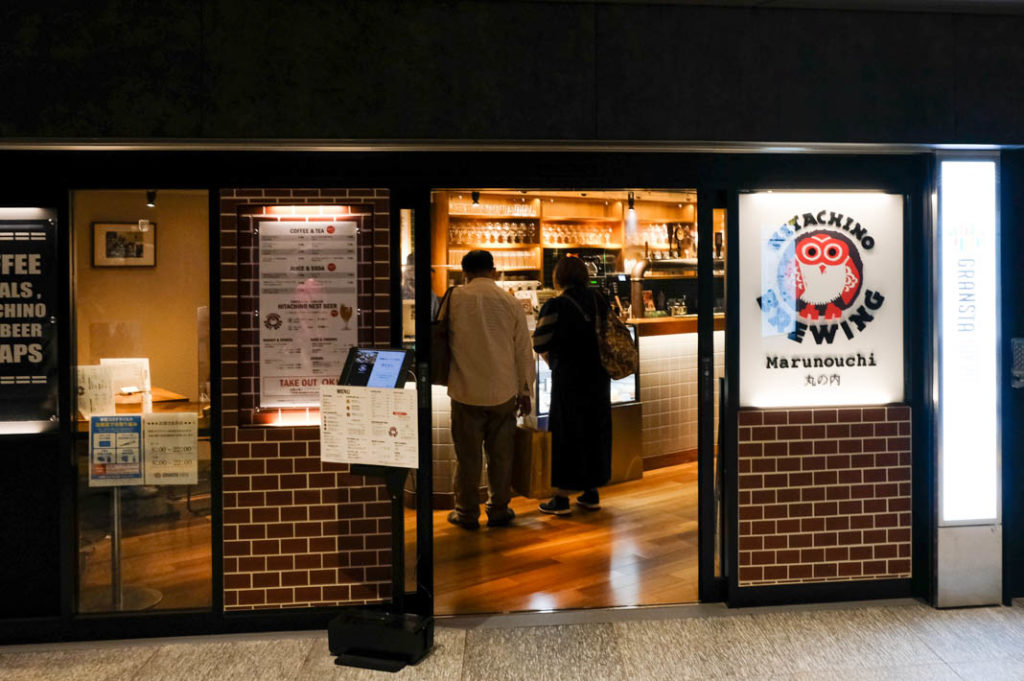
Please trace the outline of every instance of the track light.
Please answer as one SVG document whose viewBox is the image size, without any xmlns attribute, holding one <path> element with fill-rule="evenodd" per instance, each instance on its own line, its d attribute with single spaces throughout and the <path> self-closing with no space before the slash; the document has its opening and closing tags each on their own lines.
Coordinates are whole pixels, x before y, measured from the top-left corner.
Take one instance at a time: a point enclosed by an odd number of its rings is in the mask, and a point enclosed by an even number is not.
<svg viewBox="0 0 1024 681">
<path fill-rule="evenodd" d="M 156 203 L 157 190 L 148 190 L 146 193 L 146 203 L 147 207 L 151 208 L 155 207 Z"/>
<path fill-rule="evenodd" d="M 472 197 L 472 205 L 475 207 L 479 207 L 480 191 L 473 191 L 471 195 Z"/>
</svg>

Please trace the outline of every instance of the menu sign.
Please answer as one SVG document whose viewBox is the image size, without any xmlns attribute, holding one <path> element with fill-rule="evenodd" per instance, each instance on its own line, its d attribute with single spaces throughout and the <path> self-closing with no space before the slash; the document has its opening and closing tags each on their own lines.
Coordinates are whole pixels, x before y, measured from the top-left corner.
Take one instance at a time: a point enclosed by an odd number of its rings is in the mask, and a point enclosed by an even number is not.
<svg viewBox="0 0 1024 681">
<path fill-rule="evenodd" d="M 321 391 L 321 459 L 328 462 L 356 464 L 368 464 L 410 468 L 418 468 L 417 395 L 415 390 L 345 386 L 322 386 Z"/>
<path fill-rule="evenodd" d="M 357 342 L 357 321 L 354 317 L 357 298 L 357 223 L 353 221 L 296 222 L 267 220 L 259 223 L 259 267 L 260 407 L 309 407 L 319 405 L 320 386 L 334 384 L 344 364 L 348 349 Z"/>
<path fill-rule="evenodd" d="M 904 400 L 903 331 L 903 197 L 875 192 L 766 192 L 741 195 L 739 202 L 740 274 L 740 405 L 762 407 L 882 404 Z"/>
<path fill-rule="evenodd" d="M 57 411 L 57 343 L 56 326 L 51 320 L 56 302 L 55 239 L 53 222 L 46 220 L 0 221 L 0 417 L 5 421 L 50 421 Z"/>
</svg>

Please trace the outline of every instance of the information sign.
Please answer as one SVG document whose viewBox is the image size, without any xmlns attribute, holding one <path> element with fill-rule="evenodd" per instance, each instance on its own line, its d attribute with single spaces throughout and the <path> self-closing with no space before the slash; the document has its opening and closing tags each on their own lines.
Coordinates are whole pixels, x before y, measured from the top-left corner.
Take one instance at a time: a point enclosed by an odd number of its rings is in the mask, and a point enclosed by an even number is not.
<svg viewBox="0 0 1024 681">
<path fill-rule="evenodd" d="M 142 415 L 109 415 L 90 417 L 89 450 L 89 487 L 103 487 L 137 485 L 143 484 L 142 425 Z"/>
<path fill-rule="evenodd" d="M 198 483 L 198 419 L 195 413 L 155 413 L 143 415 L 143 436 L 145 467 L 145 481 L 147 485 L 185 485 Z"/>
</svg>

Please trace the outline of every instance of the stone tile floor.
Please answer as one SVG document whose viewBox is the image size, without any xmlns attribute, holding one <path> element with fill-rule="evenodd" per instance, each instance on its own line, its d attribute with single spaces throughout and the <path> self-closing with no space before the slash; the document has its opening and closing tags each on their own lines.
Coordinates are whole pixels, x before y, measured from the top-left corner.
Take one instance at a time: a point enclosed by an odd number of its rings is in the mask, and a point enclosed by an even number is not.
<svg viewBox="0 0 1024 681">
<path fill-rule="evenodd" d="M 908 600 L 729 611 L 721 606 L 688 606 L 669 608 L 518 615 L 442 620 L 437 627 L 433 652 L 418 665 L 394 674 L 335 666 L 328 652 L 325 632 L 310 632 L 0 647 L 0 680 L 179 681 L 299 681 L 393 679 L 421 679 L 454 681 L 543 680 L 714 679 L 790 681 L 992 681 L 1024 679 L 1024 610 L 1022 606 L 939 610 Z"/>
</svg>

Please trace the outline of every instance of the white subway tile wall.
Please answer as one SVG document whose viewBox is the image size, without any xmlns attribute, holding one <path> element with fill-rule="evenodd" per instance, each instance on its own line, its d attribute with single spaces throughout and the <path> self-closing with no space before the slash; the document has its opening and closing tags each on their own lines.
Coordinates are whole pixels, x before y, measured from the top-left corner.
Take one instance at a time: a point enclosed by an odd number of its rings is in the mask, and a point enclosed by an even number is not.
<svg viewBox="0 0 1024 681">
<path fill-rule="evenodd" d="M 697 334 L 640 337 L 640 395 L 643 406 L 643 454 L 645 458 L 697 449 Z M 724 376 L 724 331 L 715 331 L 714 336 L 714 376 Z M 715 420 L 716 434 L 718 423 L 717 384 L 716 387 Z"/>
</svg>

